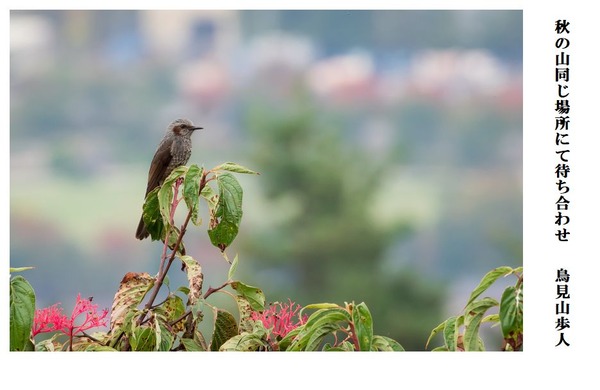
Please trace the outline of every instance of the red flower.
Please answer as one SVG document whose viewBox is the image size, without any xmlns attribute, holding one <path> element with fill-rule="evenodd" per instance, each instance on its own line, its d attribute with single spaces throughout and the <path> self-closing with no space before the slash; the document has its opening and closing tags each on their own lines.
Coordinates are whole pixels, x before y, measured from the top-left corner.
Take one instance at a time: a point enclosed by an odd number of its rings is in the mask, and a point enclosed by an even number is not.
<svg viewBox="0 0 600 390">
<path fill-rule="evenodd" d="M 102 326 L 106 326 L 107 321 L 108 309 L 104 309 L 99 315 L 98 311 L 98 305 L 93 305 L 91 299 L 81 299 L 80 293 L 78 294 L 75 308 L 73 310 L 69 325 L 72 334 L 76 334 L 88 330 L 88 329 Z M 75 319 L 85 312 L 85 319 L 82 324 L 75 326 Z"/>
<path fill-rule="evenodd" d="M 34 337 L 38 334 L 59 331 L 70 337 L 76 334 L 95 327 L 106 326 L 107 320 L 108 310 L 104 309 L 101 313 L 98 313 L 98 306 L 93 304 L 91 299 L 81 299 L 80 293 L 78 294 L 75 306 L 70 318 L 63 314 L 63 310 L 56 304 L 40 310 L 36 310 L 34 317 L 34 323 L 32 329 L 32 336 Z M 80 315 L 85 313 L 85 318 L 80 325 L 75 325 L 75 321 Z"/>
<path fill-rule="evenodd" d="M 282 338 L 286 336 L 291 331 L 301 325 L 306 321 L 306 315 L 303 319 L 299 317 L 295 322 L 294 318 L 298 313 L 301 308 L 301 306 L 294 303 L 288 299 L 289 303 L 285 304 L 277 302 L 272 304 L 269 308 L 261 313 L 259 312 L 252 312 L 251 317 L 255 322 L 260 320 L 267 329 L 271 329 L 271 333 Z"/>
<path fill-rule="evenodd" d="M 47 308 L 35 311 L 32 332 L 33 337 L 40 333 L 45 333 L 59 331 L 68 326 L 68 318 L 63 314 L 62 309 L 58 307 L 58 303 Z"/>
</svg>

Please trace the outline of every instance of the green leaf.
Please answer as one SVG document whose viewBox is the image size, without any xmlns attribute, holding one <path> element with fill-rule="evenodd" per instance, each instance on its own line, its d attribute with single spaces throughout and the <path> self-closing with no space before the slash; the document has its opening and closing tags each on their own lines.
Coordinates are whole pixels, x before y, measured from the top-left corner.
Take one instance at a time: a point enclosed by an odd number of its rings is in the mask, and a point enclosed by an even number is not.
<svg viewBox="0 0 600 390">
<path fill-rule="evenodd" d="M 321 309 L 312 314 L 292 341 L 288 350 L 298 351 L 307 350 L 313 350 L 317 348 L 319 344 L 326 335 L 332 333 L 337 330 L 345 328 L 346 324 L 350 323 L 352 320 L 350 313 L 339 306 L 335 308 Z M 282 341 L 282 343 L 291 335 L 287 334 Z"/>
<path fill-rule="evenodd" d="M 370 351 L 373 337 L 373 324 L 372 317 L 368 308 L 364 302 L 354 306 L 352 313 L 352 318 L 361 351 Z"/>
<path fill-rule="evenodd" d="M 192 339 L 187 338 L 183 338 L 182 337 L 181 342 L 183 344 L 186 351 L 205 351 L 205 350 L 201 344 L 196 341 Z"/>
<path fill-rule="evenodd" d="M 426 342 L 425 348 L 427 348 L 428 345 L 433 337 L 440 332 L 445 329 L 446 322 L 449 320 L 446 320 L 435 327 L 431 332 Z"/>
<path fill-rule="evenodd" d="M 198 323 L 202 321 L 203 319 L 204 301 L 203 297 L 202 299 L 198 299 L 198 300 L 195 304 L 190 306 L 190 308 L 193 318 L 193 320 L 197 322 Z"/>
<path fill-rule="evenodd" d="M 239 327 L 240 331 L 251 332 L 254 326 L 254 322 L 251 317 L 253 311 L 251 306 L 247 298 L 240 295 L 236 295 L 236 302 L 237 302 L 240 319 L 239 323 Z"/>
<path fill-rule="evenodd" d="M 176 226 L 170 226 L 168 230 L 169 235 L 168 240 L 168 247 L 172 250 L 174 250 L 175 245 L 179 239 L 180 231 Z M 183 244 L 183 240 L 179 245 L 178 250 L 178 254 L 185 254 L 186 252 L 184 242 Z"/>
<path fill-rule="evenodd" d="M 160 214 L 158 196 L 159 187 L 158 187 L 147 194 L 143 208 L 143 219 L 150 236 L 153 241 L 160 240 L 165 235 L 164 231 L 165 231 L 164 223 Z"/>
<path fill-rule="evenodd" d="M 232 280 L 234 274 L 237 268 L 238 262 L 238 255 L 236 254 L 230 266 L 230 268 L 228 274 L 228 280 Z"/>
<path fill-rule="evenodd" d="M 467 317 L 470 315 L 474 315 L 478 313 L 487 311 L 487 310 L 492 307 L 500 305 L 495 299 L 488 297 L 472 302 L 466 306 L 465 311 L 465 326 L 467 322 Z"/>
<path fill-rule="evenodd" d="M 85 351 L 105 352 L 117 352 L 117 350 L 111 347 L 102 345 L 95 344 L 91 344 L 85 348 Z"/>
<path fill-rule="evenodd" d="M 315 304 L 309 304 L 303 307 L 303 309 L 324 309 L 337 308 L 341 308 L 338 304 L 332 303 L 317 303 Z"/>
<path fill-rule="evenodd" d="M 331 346 L 330 344 L 326 344 L 323 348 L 323 351 L 327 351 L 334 352 L 332 351 L 346 352 L 350 352 L 355 351 L 355 349 L 354 344 L 351 343 L 347 341 L 345 341 L 340 344 L 336 346 Z M 376 349 L 381 351 L 388 350 L 392 350 L 390 349 L 385 349 L 390 346 L 383 346 L 383 343 L 379 343 L 378 344 L 379 347 L 379 344 L 384 348 L 380 349 Z M 375 338 L 374 341 L 376 341 Z M 375 347 L 375 345 L 372 346 Z M 378 337 L 380 336 L 375 336 Z"/>
<path fill-rule="evenodd" d="M 465 328 L 463 338 L 463 342 L 465 351 L 477 351 L 482 350 L 482 342 L 478 334 L 479 328 L 486 311 L 492 307 L 497 306 L 498 302 L 491 298 L 482 298 L 484 299 L 473 302 L 466 307 L 464 322 Z"/>
<path fill-rule="evenodd" d="M 111 312 L 111 331 L 115 330 L 124 324 L 126 316 L 132 311 L 137 308 L 144 298 L 147 293 L 154 285 L 155 279 L 147 273 L 136 273 L 130 272 L 125 275 L 121 282 L 118 290 L 114 297 Z"/>
<path fill-rule="evenodd" d="M 161 305 L 154 309 L 155 313 L 160 314 L 166 321 L 170 323 L 180 318 L 185 312 L 185 306 L 182 299 L 178 295 L 170 294 L 167 298 Z M 181 321 L 175 325 L 175 330 L 180 331 L 183 327 L 183 322 Z"/>
<path fill-rule="evenodd" d="M 232 314 L 222 309 L 218 309 L 216 314 L 215 321 L 213 336 L 210 348 L 213 351 L 218 351 L 223 344 L 228 340 L 233 337 L 238 335 L 238 328 L 236 320 Z"/>
<path fill-rule="evenodd" d="M 473 317 L 472 318 L 469 327 L 465 327 L 465 330 L 463 338 L 464 351 L 482 351 L 482 342 L 478 333 L 479 327 L 481 323 L 481 319 L 484 315 L 478 315 Z"/>
<path fill-rule="evenodd" d="M 279 346 L 279 350 L 284 351 L 288 350 L 289 347 L 291 343 L 295 340 L 299 333 L 303 331 L 304 327 L 305 326 L 301 325 L 292 330 L 286 334 L 284 338 L 280 340 L 278 344 Z"/>
<path fill-rule="evenodd" d="M 184 180 L 183 189 L 183 196 L 188 208 L 192 213 L 191 218 L 192 223 L 198 226 L 200 223 L 198 216 L 200 185 L 200 181 L 204 170 L 196 165 L 191 165 L 188 170 Z"/>
<path fill-rule="evenodd" d="M 174 195 L 173 188 L 173 184 L 188 171 L 188 167 L 184 166 L 179 166 L 172 171 L 170 175 L 166 178 L 160 187 L 158 194 L 159 207 L 163 222 L 166 226 L 170 226 L 170 220 L 171 208 Z"/>
<path fill-rule="evenodd" d="M 460 326 L 462 326 L 464 318 L 462 315 L 458 317 L 454 316 L 447 319 L 445 323 L 444 330 L 444 339 L 446 347 L 450 351 L 456 351 L 458 348 L 458 339 Z"/>
<path fill-rule="evenodd" d="M 214 192 L 213 188 L 207 185 L 201 190 L 200 196 L 205 199 L 209 208 L 209 210 L 215 210 L 218 204 L 218 195 Z"/>
<path fill-rule="evenodd" d="M 185 270 L 187 275 L 189 286 L 188 303 L 190 306 L 194 306 L 202 296 L 203 276 L 201 268 L 198 262 L 190 256 L 180 256 L 181 260 L 185 265 Z"/>
<path fill-rule="evenodd" d="M 29 282 L 23 277 L 19 275 L 10 280 L 10 351 L 30 351 L 34 349 L 33 343 L 30 337 L 35 313 L 35 293 Z"/>
<path fill-rule="evenodd" d="M 325 309 L 336 308 L 340 308 L 342 307 L 337 304 L 333 303 L 317 303 L 313 304 L 309 304 L 305 306 L 304 305 L 304 309 Z"/>
<path fill-rule="evenodd" d="M 28 270 L 34 269 L 36 267 L 18 267 L 16 268 L 10 267 L 9 271 L 12 275 L 12 273 L 21 272 Z"/>
<path fill-rule="evenodd" d="M 42 340 L 35 344 L 35 351 L 48 352 L 53 352 L 61 349 L 62 345 L 60 342 L 56 341 L 57 337 L 58 338 L 64 335 L 59 332 L 53 334 L 50 338 Z"/>
<path fill-rule="evenodd" d="M 219 195 L 216 209 L 210 210 L 210 220 L 208 233 L 213 245 L 224 251 L 233 241 L 237 235 L 242 216 L 242 203 L 243 191 L 236 178 L 228 172 L 215 177 L 219 188 Z"/>
<path fill-rule="evenodd" d="M 498 278 L 511 274 L 513 271 L 512 267 L 503 266 L 494 269 L 487 273 L 482 279 L 477 287 L 473 290 L 469 299 L 467 305 L 471 304 L 474 300 L 492 285 Z"/>
<path fill-rule="evenodd" d="M 487 316 L 482 319 L 481 323 L 491 322 L 494 323 L 490 326 L 493 327 L 494 327 L 498 325 L 500 320 L 499 314 L 492 314 Z"/>
<path fill-rule="evenodd" d="M 268 349 L 268 345 L 261 336 L 251 333 L 243 333 L 243 334 L 235 336 L 231 338 L 221 345 L 219 351 L 256 351 Z"/>
<path fill-rule="evenodd" d="M 174 338 L 172 334 L 168 330 L 167 328 L 160 323 L 160 321 L 155 321 L 155 334 L 156 342 L 155 351 L 169 351 L 172 346 Z"/>
<path fill-rule="evenodd" d="M 249 303 L 254 311 L 263 311 L 265 303 L 265 296 L 262 290 L 259 288 L 248 285 L 238 281 L 236 281 L 231 283 L 231 287 L 235 290 L 242 296 L 247 299 Z"/>
<path fill-rule="evenodd" d="M 314 326 L 312 330 L 308 335 L 308 339 L 302 349 L 304 351 L 313 351 L 318 350 L 321 343 L 326 336 L 335 332 L 336 331 L 341 329 L 341 327 L 338 323 L 332 322 L 334 323 L 323 323 L 318 326 Z"/>
<path fill-rule="evenodd" d="M 251 170 L 236 163 L 230 162 L 226 162 L 214 168 L 213 171 L 219 170 L 223 170 L 237 173 L 246 174 L 254 174 L 258 175 L 259 173 Z"/>
<path fill-rule="evenodd" d="M 135 327 L 132 332 L 130 340 L 130 344 L 133 351 L 154 351 L 156 344 L 156 334 L 153 328 L 146 326 L 140 327 Z"/>
<path fill-rule="evenodd" d="M 507 338 L 519 332 L 523 329 L 523 318 L 522 299 L 521 290 L 516 288 L 515 286 L 509 286 L 504 291 L 501 298 L 500 308 L 499 311 L 500 321 L 504 338 Z"/>
<path fill-rule="evenodd" d="M 179 291 L 186 295 L 188 295 L 190 291 L 191 290 L 187 287 L 185 286 L 181 286 L 175 291 Z"/>
<path fill-rule="evenodd" d="M 376 351 L 405 351 L 401 344 L 394 340 L 388 337 L 376 335 L 372 338 L 371 350 Z"/>
<path fill-rule="evenodd" d="M 244 332 L 239 335 L 233 337 L 228 340 L 220 347 L 219 351 L 250 351 L 267 350 L 270 348 L 268 343 L 266 341 L 267 331 L 261 321 L 255 322 L 251 332 Z"/>
<path fill-rule="evenodd" d="M 199 345 L 200 345 L 203 351 L 208 351 L 208 345 L 202 333 L 197 328 L 194 332 L 193 336 L 193 340 Z"/>
<path fill-rule="evenodd" d="M 309 304 L 303 307 L 302 308 L 298 314 L 299 318 L 303 318 L 304 312 L 304 310 L 316 310 L 323 309 L 338 308 L 344 310 L 346 310 L 337 304 L 331 303 L 317 303 L 315 304 Z"/>
</svg>

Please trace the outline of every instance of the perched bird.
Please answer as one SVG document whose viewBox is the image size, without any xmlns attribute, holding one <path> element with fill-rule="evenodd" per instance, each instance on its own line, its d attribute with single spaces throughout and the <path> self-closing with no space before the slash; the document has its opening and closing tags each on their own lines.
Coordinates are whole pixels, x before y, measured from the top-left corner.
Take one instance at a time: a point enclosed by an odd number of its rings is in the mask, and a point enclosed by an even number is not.
<svg viewBox="0 0 600 390">
<path fill-rule="evenodd" d="M 154 189 L 162 184 L 174 169 L 182 165 L 186 164 L 191 154 L 192 149 L 191 134 L 196 130 L 203 128 L 197 127 L 188 119 L 177 119 L 168 126 L 166 133 L 158 146 L 151 163 L 149 171 L 147 187 L 145 197 Z M 150 235 L 141 217 L 136 233 L 136 238 L 142 240 Z"/>
</svg>

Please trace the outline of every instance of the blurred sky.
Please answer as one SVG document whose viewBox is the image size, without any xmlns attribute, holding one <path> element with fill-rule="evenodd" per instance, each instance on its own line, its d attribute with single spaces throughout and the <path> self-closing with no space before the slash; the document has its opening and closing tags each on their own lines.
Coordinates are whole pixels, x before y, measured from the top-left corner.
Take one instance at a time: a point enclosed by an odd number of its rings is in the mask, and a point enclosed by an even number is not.
<svg viewBox="0 0 600 390">
<path fill-rule="evenodd" d="M 253 168 L 259 161 L 249 118 L 258 105 L 283 115 L 296 112 L 302 95 L 317 110 L 318 118 L 341 129 L 336 143 L 369 158 L 386 180 L 372 191 L 368 210 L 375 227 L 388 231 L 405 226 L 377 261 L 378 270 L 388 274 L 410 269 L 427 281 L 448 285 L 446 310 L 450 313 L 460 310 L 468 294 L 485 272 L 500 265 L 520 266 L 522 260 L 522 11 L 11 11 L 11 151 L 11 266 L 36 266 L 26 275 L 38 293 L 39 306 L 71 301 L 80 292 L 109 307 L 120 278 L 128 271 L 155 273 L 160 244 L 134 240 L 149 162 L 168 122 L 184 116 L 207 129 L 193 136 L 194 151 L 190 162 L 209 167 L 232 160 Z M 239 239 L 243 244 L 281 219 L 290 203 L 269 199 L 259 178 L 239 178 L 245 190 L 244 218 Z M 220 284 L 227 266 L 201 230 L 188 246 L 202 264 L 208 284 Z M 269 292 L 270 275 L 253 254 L 239 270 Z M 246 244 L 232 247 L 244 260 Z"/>
</svg>

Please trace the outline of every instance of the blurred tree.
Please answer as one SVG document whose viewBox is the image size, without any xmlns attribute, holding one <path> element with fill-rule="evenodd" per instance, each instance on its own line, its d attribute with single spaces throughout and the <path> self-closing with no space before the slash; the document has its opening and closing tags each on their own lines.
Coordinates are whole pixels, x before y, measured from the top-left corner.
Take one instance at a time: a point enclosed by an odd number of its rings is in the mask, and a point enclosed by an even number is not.
<svg viewBox="0 0 600 390">
<path fill-rule="evenodd" d="M 382 268 L 383 257 L 390 243 L 406 234 L 410 228 L 407 222 L 387 230 L 382 229 L 366 210 L 386 173 L 383 167 L 369 159 L 364 151 L 346 142 L 335 124 L 304 99 L 300 98 L 293 104 L 278 108 L 276 102 L 250 104 L 246 125 L 251 135 L 254 155 L 251 165 L 262 173 L 261 181 L 270 205 L 269 215 L 264 215 L 265 220 L 270 221 L 268 228 L 255 231 L 248 239 L 245 252 L 256 260 L 256 273 L 268 268 L 269 277 L 260 281 L 269 300 L 284 300 L 288 297 L 303 303 L 364 301 L 369 305 L 378 326 L 377 332 L 399 340 L 408 349 L 423 349 L 428 331 L 438 318 L 442 301 L 440 289 L 429 285 L 416 274 L 399 273 L 391 275 Z"/>
</svg>

